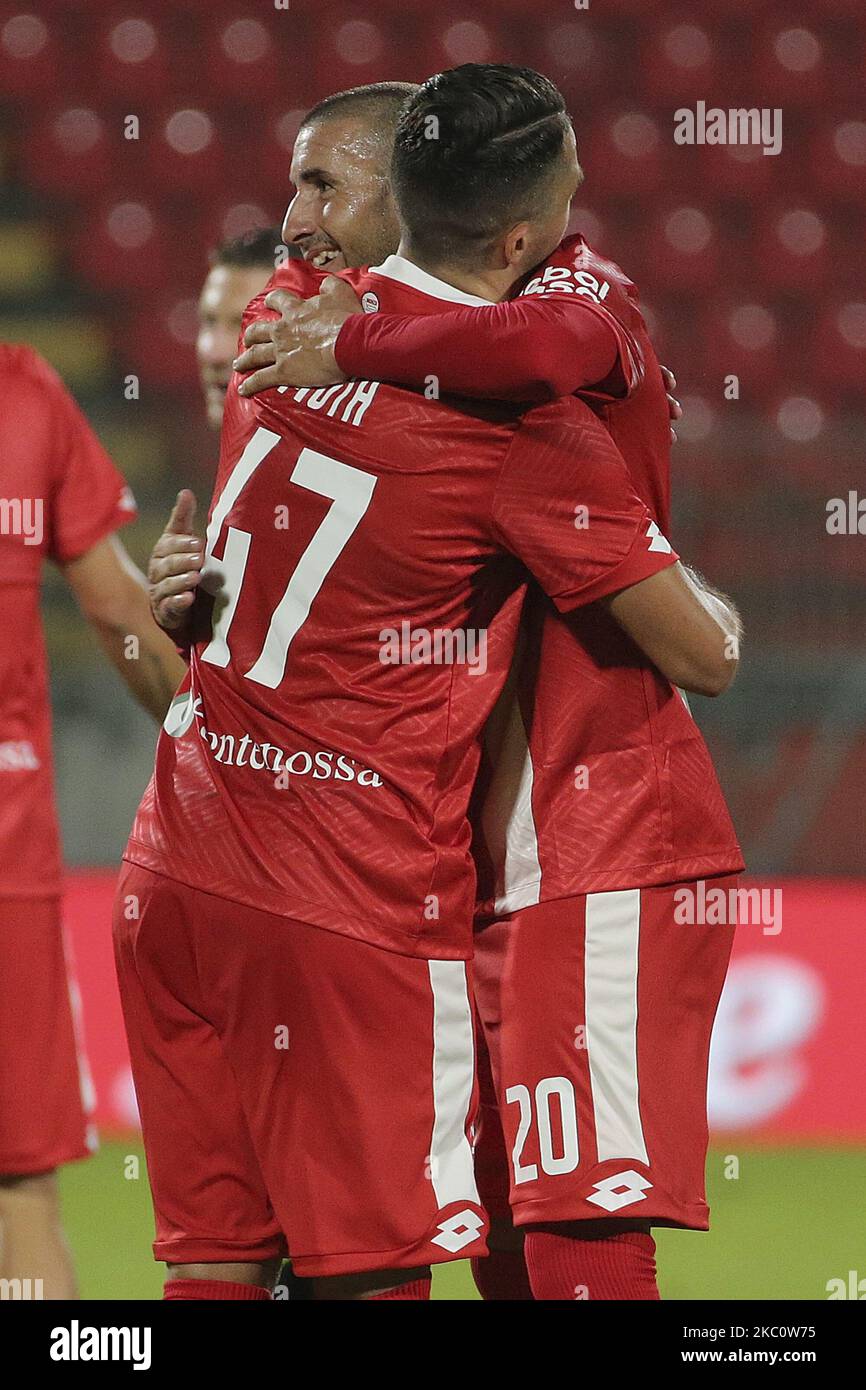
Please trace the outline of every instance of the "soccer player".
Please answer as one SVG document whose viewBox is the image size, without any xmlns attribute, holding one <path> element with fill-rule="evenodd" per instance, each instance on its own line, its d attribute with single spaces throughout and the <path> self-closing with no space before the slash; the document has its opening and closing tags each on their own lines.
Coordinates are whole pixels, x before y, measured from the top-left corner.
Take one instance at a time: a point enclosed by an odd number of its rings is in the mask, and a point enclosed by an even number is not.
<svg viewBox="0 0 866 1390">
<path fill-rule="evenodd" d="M 214 597 L 212 636 L 195 644 L 186 698 L 176 700 L 158 747 L 156 771 L 130 838 L 114 916 L 119 972 L 157 1215 L 156 1254 L 171 1266 L 167 1297 L 267 1297 L 273 1262 L 289 1243 L 295 1270 L 347 1295 L 337 1276 L 352 1275 L 354 1292 L 428 1297 L 430 1263 L 483 1252 L 485 1224 L 470 1163 L 473 1049 L 468 968 L 474 888 L 466 813 L 481 726 L 503 681 L 525 585 L 520 556 L 563 611 L 601 600 L 669 677 L 711 693 L 724 688 L 733 672 L 724 650 L 732 615 L 696 591 L 631 488 L 619 455 L 588 407 L 569 397 L 526 415 L 511 406 L 475 408 L 360 380 L 325 392 L 267 393 L 249 403 L 230 388 L 209 534 L 206 585 Z M 402 118 L 395 157 L 406 226 L 399 253 L 373 270 L 348 273 L 369 304 L 436 314 L 445 306 L 498 300 L 560 241 L 577 177 L 573 134 L 556 88 L 529 71 L 492 70 L 474 108 L 456 108 L 438 150 L 457 169 L 482 161 L 480 199 L 429 207 L 426 119 L 438 88 L 420 92 Z M 322 279 L 314 269 L 287 267 L 274 280 L 310 294 Z M 472 219 L 484 207 L 483 237 Z"/>
<path fill-rule="evenodd" d="M 638 666 L 614 627 L 591 612 L 566 621 L 534 590 L 525 615 L 530 647 L 520 667 L 516 702 L 500 714 L 507 733 L 494 758 L 495 772 L 477 838 L 481 901 L 476 952 L 478 995 L 507 1130 L 509 1164 L 493 1102 L 485 1107 L 478 1157 L 483 1196 L 493 1216 L 490 1259 L 476 1263 L 476 1279 L 485 1297 L 530 1297 L 521 1239 L 515 1239 L 508 1216 L 508 1164 L 516 1220 L 530 1230 L 538 1296 L 657 1297 L 649 1228 L 656 1223 L 705 1229 L 706 1073 L 710 1033 L 731 946 L 730 925 L 684 927 L 675 920 L 678 895 L 699 895 L 690 878 L 731 875 L 742 867 L 740 852 L 702 740 L 679 697 Z M 297 306 L 279 290 L 267 302 L 285 313 L 281 323 L 251 325 L 239 367 L 265 366 L 240 389 L 252 392 L 276 381 L 325 386 L 357 372 L 465 395 L 545 399 L 580 387 L 588 319 L 615 318 L 637 346 L 645 371 L 626 402 L 600 407 L 636 486 L 664 533 L 669 525 L 668 421 L 661 374 L 629 281 L 578 237 L 570 238 L 524 282 L 517 301 L 414 319 L 381 313 L 365 317 L 346 283 L 328 280 L 320 297 Z M 605 972 L 621 971 L 617 1046 L 603 1033 L 612 1004 L 597 988 Z M 604 1130 L 604 1115 L 628 1108 L 630 1126 Z M 560 1153 L 540 1155 L 551 1123 L 559 1127 Z M 610 955 L 600 952 L 591 927 L 603 920 Z M 568 1153 L 564 1127 L 573 1120 L 579 1146 Z M 609 924 L 602 915 L 619 903 L 620 918 Z M 563 997 L 563 1017 L 550 1004 Z M 562 995 L 562 972 L 573 986 Z"/>
<path fill-rule="evenodd" d="M 283 248 L 280 228 L 270 227 L 251 231 L 221 244 L 211 253 L 209 270 L 201 289 L 198 304 L 199 329 L 196 342 L 196 355 L 209 424 L 216 432 L 221 428 L 225 394 L 231 374 L 243 314 L 247 305 L 273 273 L 282 257 L 300 254 L 293 247 Z"/>
<path fill-rule="evenodd" d="M 185 670 L 169 639 L 153 624 L 143 581 L 114 533 L 136 515 L 129 489 L 53 370 L 28 346 L 1 345 L 0 352 L 0 833 L 0 1278 L 41 1280 L 46 1299 L 74 1298 L 75 1276 L 60 1224 L 55 1170 L 95 1148 L 85 1065 L 77 1045 L 61 925 L 60 847 L 53 791 L 50 714 L 44 646 L 39 617 L 40 576 L 45 559 L 56 562 L 113 664 L 139 702 L 160 722 Z"/>
</svg>

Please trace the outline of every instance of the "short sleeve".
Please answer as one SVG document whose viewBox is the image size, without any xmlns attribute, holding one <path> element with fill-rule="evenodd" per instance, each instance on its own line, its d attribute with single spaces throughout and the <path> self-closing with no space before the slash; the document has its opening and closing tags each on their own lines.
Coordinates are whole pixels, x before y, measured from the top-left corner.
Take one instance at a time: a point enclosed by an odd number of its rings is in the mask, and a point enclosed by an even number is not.
<svg viewBox="0 0 866 1390">
<path fill-rule="evenodd" d="M 135 501 L 123 477 L 110 458 L 83 414 L 61 381 L 45 363 L 39 362 L 44 409 L 52 416 L 50 475 L 52 488 L 48 533 L 48 554 L 58 563 L 67 563 L 81 556 L 99 541 L 134 519 L 137 515 Z"/>
<path fill-rule="evenodd" d="M 562 612 L 568 611 L 625 589 L 674 564 L 678 557 L 635 492 L 625 464 L 610 436 L 588 407 L 573 398 L 532 410 L 524 417 L 500 471 L 493 500 L 494 527 L 502 545 L 521 559 Z"/>
</svg>

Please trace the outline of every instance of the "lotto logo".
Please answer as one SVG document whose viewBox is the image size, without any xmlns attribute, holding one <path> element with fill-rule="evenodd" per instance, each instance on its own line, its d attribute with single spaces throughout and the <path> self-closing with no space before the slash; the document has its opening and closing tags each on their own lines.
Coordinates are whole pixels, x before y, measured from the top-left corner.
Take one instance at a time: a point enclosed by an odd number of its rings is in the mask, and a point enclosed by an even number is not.
<svg viewBox="0 0 866 1390">
<path fill-rule="evenodd" d="M 467 1208 L 439 1225 L 440 1234 L 431 1238 L 431 1242 L 452 1253 L 456 1253 L 475 1240 L 484 1223 L 475 1210 Z"/>
<path fill-rule="evenodd" d="M 667 554 L 672 553 L 672 548 L 670 544 L 661 532 L 656 522 L 652 521 L 646 534 L 650 542 L 649 547 L 649 551 L 659 552 Z"/>
<path fill-rule="evenodd" d="M 620 1173 L 615 1174 L 594 1185 L 596 1191 L 587 1197 L 587 1201 L 599 1206 L 608 1212 L 614 1212 L 626 1206 L 645 1199 L 646 1191 L 653 1186 L 650 1181 L 633 1170 L 626 1170 Z"/>
</svg>

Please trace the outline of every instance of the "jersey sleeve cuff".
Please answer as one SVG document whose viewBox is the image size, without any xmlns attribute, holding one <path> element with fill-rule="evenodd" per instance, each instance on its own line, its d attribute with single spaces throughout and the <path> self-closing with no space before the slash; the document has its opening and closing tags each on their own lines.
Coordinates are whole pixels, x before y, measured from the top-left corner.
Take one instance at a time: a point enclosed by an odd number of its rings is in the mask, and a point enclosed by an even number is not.
<svg viewBox="0 0 866 1390">
<path fill-rule="evenodd" d="M 606 571 L 595 580 L 584 586 L 552 596 L 554 603 L 559 611 L 568 612 L 619 592 L 671 567 L 679 561 L 679 555 L 665 542 L 666 549 L 650 550 L 650 544 L 655 544 L 655 539 L 648 540 L 646 527 L 642 524 L 628 553 L 618 565 Z M 664 540 L 659 533 L 658 539 Z"/>
</svg>

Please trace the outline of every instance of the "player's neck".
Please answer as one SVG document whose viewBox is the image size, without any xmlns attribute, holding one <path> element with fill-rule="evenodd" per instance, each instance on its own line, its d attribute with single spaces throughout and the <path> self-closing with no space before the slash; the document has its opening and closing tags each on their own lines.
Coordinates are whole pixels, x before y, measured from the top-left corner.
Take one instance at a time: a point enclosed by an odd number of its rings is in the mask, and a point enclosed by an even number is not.
<svg viewBox="0 0 866 1390">
<path fill-rule="evenodd" d="M 508 267 L 503 270 L 483 269 L 468 270 L 466 267 L 437 262 L 419 255 L 408 241 L 403 239 L 396 253 L 428 274 L 465 293 L 497 303 L 507 298 L 518 277 L 512 268 Z"/>
</svg>

